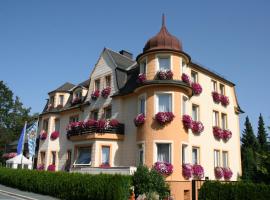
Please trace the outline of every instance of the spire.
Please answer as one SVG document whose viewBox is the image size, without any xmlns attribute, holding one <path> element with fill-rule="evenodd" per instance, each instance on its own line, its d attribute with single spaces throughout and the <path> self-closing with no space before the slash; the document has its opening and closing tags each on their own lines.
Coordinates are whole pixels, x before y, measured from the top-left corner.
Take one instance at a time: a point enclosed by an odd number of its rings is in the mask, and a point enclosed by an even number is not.
<svg viewBox="0 0 270 200">
<path fill-rule="evenodd" d="M 165 27 L 165 14 L 163 12 L 162 17 L 162 27 Z"/>
</svg>

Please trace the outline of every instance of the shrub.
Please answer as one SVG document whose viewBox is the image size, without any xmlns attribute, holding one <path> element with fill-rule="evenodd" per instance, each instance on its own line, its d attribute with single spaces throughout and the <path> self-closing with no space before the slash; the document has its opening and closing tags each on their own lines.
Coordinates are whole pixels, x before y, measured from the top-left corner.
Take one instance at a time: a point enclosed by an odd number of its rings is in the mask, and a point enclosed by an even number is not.
<svg viewBox="0 0 270 200">
<path fill-rule="evenodd" d="M 199 200 L 254 200 L 269 200 L 270 198 L 270 185 L 258 184 L 249 183 L 243 182 L 236 182 L 238 183 L 228 182 L 224 183 L 217 181 L 206 181 L 202 186 L 199 192 Z"/>
<path fill-rule="evenodd" d="M 0 183 L 4 185 L 19 189 L 41 194 L 53 196 L 60 199 L 73 200 L 77 199 L 92 200 L 126 200 L 130 197 L 131 178 L 130 176 L 118 175 L 112 175 L 104 174 L 94 175 L 73 173 L 59 172 L 52 173 L 52 172 L 32 170 L 19 170 L 4 168 L 0 168 Z"/>
</svg>

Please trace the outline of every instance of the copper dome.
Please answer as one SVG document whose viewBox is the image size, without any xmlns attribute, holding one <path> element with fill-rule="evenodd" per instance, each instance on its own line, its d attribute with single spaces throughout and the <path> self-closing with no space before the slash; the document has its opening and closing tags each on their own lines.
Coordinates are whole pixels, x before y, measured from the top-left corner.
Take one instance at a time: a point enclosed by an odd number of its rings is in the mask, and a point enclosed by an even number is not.
<svg viewBox="0 0 270 200">
<path fill-rule="evenodd" d="M 182 45 L 180 41 L 174 36 L 169 33 L 165 25 L 165 18 L 163 14 L 162 19 L 162 25 L 161 29 L 157 35 L 148 40 L 143 49 L 143 53 L 153 50 L 169 50 L 182 51 Z"/>
</svg>

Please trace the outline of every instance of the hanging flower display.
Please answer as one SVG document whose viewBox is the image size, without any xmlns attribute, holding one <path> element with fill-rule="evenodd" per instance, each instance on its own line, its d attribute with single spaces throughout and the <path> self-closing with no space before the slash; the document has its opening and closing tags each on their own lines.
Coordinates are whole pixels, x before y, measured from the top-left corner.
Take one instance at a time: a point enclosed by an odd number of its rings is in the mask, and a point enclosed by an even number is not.
<svg viewBox="0 0 270 200">
<path fill-rule="evenodd" d="M 173 165 L 169 163 L 165 162 L 156 162 L 154 165 L 154 169 L 161 174 L 165 176 L 168 176 L 172 174 L 173 172 Z"/>
<path fill-rule="evenodd" d="M 203 122 L 197 121 L 193 121 L 192 124 L 192 129 L 191 127 L 192 132 L 196 134 L 200 134 L 202 131 L 203 133 L 204 127 L 202 123 Z"/>
<path fill-rule="evenodd" d="M 218 92 L 214 91 L 213 90 L 212 95 L 214 102 L 219 103 L 220 103 L 221 99 L 221 96 Z"/>
<path fill-rule="evenodd" d="M 223 130 L 222 138 L 226 141 L 230 139 L 232 136 L 232 132 L 229 130 Z"/>
<path fill-rule="evenodd" d="M 175 117 L 173 113 L 171 112 L 158 112 L 155 116 L 155 118 L 160 125 L 164 125 L 171 122 L 174 118 Z"/>
<path fill-rule="evenodd" d="M 71 103 L 73 105 L 78 104 L 82 102 L 82 99 L 80 97 L 77 97 L 73 98 L 73 99 Z"/>
<path fill-rule="evenodd" d="M 95 90 L 91 95 L 92 100 L 97 100 L 97 98 L 98 98 L 100 94 L 99 90 Z"/>
<path fill-rule="evenodd" d="M 161 80 L 171 80 L 173 77 L 173 72 L 170 70 L 161 70 L 157 72 L 157 78 Z"/>
<path fill-rule="evenodd" d="M 193 120 L 192 120 L 191 116 L 187 115 L 183 115 L 182 120 L 183 124 L 186 129 L 191 129 L 192 128 L 192 124 Z"/>
<path fill-rule="evenodd" d="M 191 86 L 194 94 L 197 95 L 201 94 L 202 90 L 202 88 L 200 84 L 198 83 L 192 83 Z"/>
<path fill-rule="evenodd" d="M 38 172 L 39 171 L 43 171 L 45 168 L 44 164 L 39 164 L 37 167 Z"/>
<path fill-rule="evenodd" d="M 97 121 L 92 119 L 90 119 L 84 122 L 84 127 L 86 128 L 90 128 L 96 125 L 97 123 Z"/>
<path fill-rule="evenodd" d="M 214 137 L 218 139 L 222 139 L 223 137 L 223 130 L 217 126 L 214 126 L 213 129 L 213 133 Z"/>
<path fill-rule="evenodd" d="M 137 78 L 137 82 L 140 83 L 144 83 L 146 80 L 146 75 L 144 73 L 140 73 Z"/>
<path fill-rule="evenodd" d="M 16 154 L 18 153 L 12 152 L 10 153 L 4 153 L 2 156 L 2 158 L 6 159 L 10 159 L 18 155 Z"/>
<path fill-rule="evenodd" d="M 59 136 L 59 132 L 58 131 L 54 131 L 53 133 L 52 131 L 50 138 L 53 140 L 57 139 Z"/>
<path fill-rule="evenodd" d="M 224 176 L 223 169 L 222 167 L 216 167 L 214 168 L 215 176 L 217 179 L 220 179 Z"/>
<path fill-rule="evenodd" d="M 230 168 L 226 167 L 228 168 L 223 168 L 224 179 L 226 180 L 230 180 L 233 174 L 233 173 Z"/>
<path fill-rule="evenodd" d="M 139 113 L 141 114 L 138 114 L 134 120 L 134 123 L 136 127 L 143 125 L 145 123 L 145 119 L 146 119 L 144 114 L 143 113 Z"/>
<path fill-rule="evenodd" d="M 46 140 L 47 136 L 47 132 L 43 130 L 40 135 L 40 139 L 42 140 Z"/>
<path fill-rule="evenodd" d="M 200 179 L 204 177 L 204 169 L 201 165 L 197 164 L 195 164 L 195 166 L 194 164 L 192 168 L 193 172 L 193 177 L 197 179 Z"/>
<path fill-rule="evenodd" d="M 55 171 L 56 167 L 56 166 L 52 164 L 48 166 L 47 170 L 50 171 Z"/>
<path fill-rule="evenodd" d="M 181 77 L 182 81 L 188 84 L 189 86 L 191 82 L 189 76 L 187 74 L 183 73 Z"/>
<path fill-rule="evenodd" d="M 228 97 L 224 95 L 220 95 L 220 101 L 223 106 L 225 106 L 229 105 L 229 98 Z"/>
<path fill-rule="evenodd" d="M 104 98 L 106 98 L 110 95 L 111 89 L 110 87 L 107 87 L 103 89 L 101 93 L 101 96 Z"/>
<path fill-rule="evenodd" d="M 184 177 L 184 178 L 188 179 L 192 177 L 193 173 L 193 168 L 191 164 L 183 164 L 182 167 L 182 173 Z"/>
<path fill-rule="evenodd" d="M 109 126 L 113 127 L 117 127 L 119 125 L 119 121 L 115 119 L 113 119 L 109 121 Z"/>
</svg>

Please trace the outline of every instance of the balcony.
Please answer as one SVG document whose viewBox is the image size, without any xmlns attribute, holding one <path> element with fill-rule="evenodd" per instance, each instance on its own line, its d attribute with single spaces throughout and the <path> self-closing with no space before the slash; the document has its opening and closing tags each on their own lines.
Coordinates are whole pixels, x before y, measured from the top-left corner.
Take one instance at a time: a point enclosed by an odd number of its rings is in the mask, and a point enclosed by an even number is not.
<svg viewBox="0 0 270 200">
<path fill-rule="evenodd" d="M 67 131 L 67 138 L 72 141 L 92 140 L 93 139 L 105 139 L 118 140 L 122 140 L 124 139 L 125 129 L 124 124 L 119 123 L 117 126 L 111 127 L 111 126 L 104 128 L 99 128 L 95 126 L 84 128 L 77 128 L 70 130 Z"/>
</svg>

